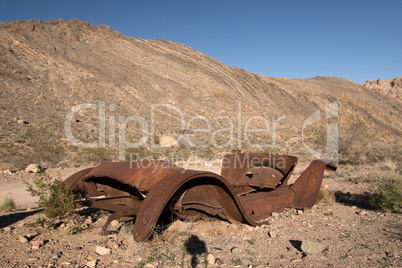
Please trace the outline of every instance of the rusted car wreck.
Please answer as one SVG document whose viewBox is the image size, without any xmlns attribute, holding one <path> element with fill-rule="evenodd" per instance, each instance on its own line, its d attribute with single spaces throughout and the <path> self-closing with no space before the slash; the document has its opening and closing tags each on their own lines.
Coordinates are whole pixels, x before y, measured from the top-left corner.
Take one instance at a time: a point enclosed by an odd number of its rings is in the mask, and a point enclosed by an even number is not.
<svg viewBox="0 0 402 268">
<path fill-rule="evenodd" d="M 213 216 L 230 221 L 244 222 L 256 226 L 264 224 L 272 212 L 280 212 L 288 207 L 300 209 L 312 207 L 317 199 L 325 170 L 335 171 L 336 167 L 333 163 L 327 160 L 314 160 L 293 184 L 287 183 L 297 163 L 297 158 L 292 156 L 248 153 L 238 153 L 225 156 L 222 161 L 221 176 L 213 172 L 185 169 L 166 161 L 159 160 L 132 162 L 104 162 L 95 167 L 79 171 L 68 178 L 64 182 L 71 191 L 79 190 L 93 207 L 114 212 L 103 227 L 104 232 L 112 220 L 129 216 L 136 217 L 133 233 L 135 241 L 144 241 L 150 238 L 154 227 L 163 212 L 169 211 L 181 219 L 195 219 L 207 216 Z"/>
</svg>

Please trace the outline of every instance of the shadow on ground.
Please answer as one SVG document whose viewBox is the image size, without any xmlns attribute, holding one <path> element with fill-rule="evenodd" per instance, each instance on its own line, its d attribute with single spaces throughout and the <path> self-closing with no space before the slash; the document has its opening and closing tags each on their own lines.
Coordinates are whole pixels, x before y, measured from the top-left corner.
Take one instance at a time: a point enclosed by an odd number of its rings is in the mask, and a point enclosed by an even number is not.
<svg viewBox="0 0 402 268">
<path fill-rule="evenodd" d="M 187 253 L 191 255 L 192 257 L 191 263 L 191 267 L 197 267 L 197 266 L 199 263 L 198 256 L 207 252 L 206 245 L 204 241 L 200 240 L 197 236 L 193 235 L 189 237 L 189 239 L 185 242 L 185 246 Z"/>
<path fill-rule="evenodd" d="M 373 208 L 370 204 L 369 199 L 369 194 L 367 193 L 361 194 L 357 194 L 348 192 L 346 193 L 340 191 L 336 191 L 334 195 L 335 197 L 335 201 L 339 203 L 341 203 L 348 206 L 355 206 L 364 209 L 368 209 L 373 210 Z"/>
<path fill-rule="evenodd" d="M 35 210 L 22 212 L 18 212 L 10 214 L 0 216 L 0 228 L 3 228 L 13 224 L 30 216 L 40 212 L 44 210 L 42 209 L 39 209 Z"/>
</svg>

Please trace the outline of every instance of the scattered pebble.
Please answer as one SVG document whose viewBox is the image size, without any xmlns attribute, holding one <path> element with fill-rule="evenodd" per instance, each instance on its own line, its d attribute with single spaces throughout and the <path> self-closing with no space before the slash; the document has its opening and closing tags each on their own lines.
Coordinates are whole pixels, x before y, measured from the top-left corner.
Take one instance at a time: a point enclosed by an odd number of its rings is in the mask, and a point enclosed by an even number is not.
<svg viewBox="0 0 402 268">
<path fill-rule="evenodd" d="M 268 233 L 271 238 L 276 238 L 277 236 L 277 232 L 275 231 L 271 231 Z"/>
<path fill-rule="evenodd" d="M 220 258 L 216 258 L 215 260 L 215 264 L 219 265 L 223 265 L 224 263 Z"/>
<path fill-rule="evenodd" d="M 97 263 L 97 260 L 90 260 L 92 261 L 88 261 L 86 265 L 87 266 L 90 268 L 95 268 Z"/>
<path fill-rule="evenodd" d="M 116 220 L 114 220 L 110 222 L 110 227 L 114 229 L 116 229 L 120 226 L 120 222 Z"/>
<path fill-rule="evenodd" d="M 88 216 L 85 221 L 85 224 L 91 225 L 92 223 L 92 217 L 90 216 Z"/>
<path fill-rule="evenodd" d="M 3 228 L 3 231 L 8 233 L 12 231 L 10 230 L 12 230 L 10 226 L 7 226 Z"/>
<path fill-rule="evenodd" d="M 154 268 L 158 267 L 158 263 L 156 262 L 152 262 L 154 263 L 149 263 L 144 266 L 144 268 Z"/>
<path fill-rule="evenodd" d="M 208 254 L 206 257 L 206 259 L 207 263 L 211 265 L 215 263 L 215 258 L 213 254 Z"/>
<path fill-rule="evenodd" d="M 107 255 L 111 253 L 111 249 L 105 247 L 99 246 L 96 247 L 96 252 L 97 254 L 102 256 L 103 255 Z"/>
<path fill-rule="evenodd" d="M 301 245 L 301 249 L 304 253 L 311 254 L 316 254 L 324 250 L 325 248 L 326 247 L 322 244 L 316 241 L 307 240 L 303 240 Z"/>
<path fill-rule="evenodd" d="M 97 260 L 98 256 L 98 255 L 93 254 L 89 254 L 87 257 L 87 260 L 92 261 L 93 260 Z"/>
<path fill-rule="evenodd" d="M 63 252 L 49 252 L 51 253 L 50 256 L 51 254 L 51 259 L 56 260 L 57 260 L 61 257 L 62 253 Z"/>
<path fill-rule="evenodd" d="M 272 217 L 277 218 L 281 215 L 280 214 L 276 212 L 272 212 L 271 215 Z"/>
<path fill-rule="evenodd" d="M 28 243 L 28 238 L 24 235 L 25 236 L 19 235 L 19 239 L 21 243 Z"/>
<path fill-rule="evenodd" d="M 290 262 L 293 263 L 299 263 L 303 260 L 301 259 L 291 259 Z"/>
<path fill-rule="evenodd" d="M 231 250 L 231 253 L 234 254 L 238 254 L 242 253 L 243 250 L 242 249 L 237 247 L 233 247 Z"/>
<path fill-rule="evenodd" d="M 299 209 L 298 211 L 297 209 L 297 214 L 300 215 L 304 213 L 303 210 Z"/>
<path fill-rule="evenodd" d="M 36 241 L 31 241 L 32 249 L 38 249 L 42 246 L 44 245 L 44 241 L 40 240 L 34 240 Z"/>
</svg>

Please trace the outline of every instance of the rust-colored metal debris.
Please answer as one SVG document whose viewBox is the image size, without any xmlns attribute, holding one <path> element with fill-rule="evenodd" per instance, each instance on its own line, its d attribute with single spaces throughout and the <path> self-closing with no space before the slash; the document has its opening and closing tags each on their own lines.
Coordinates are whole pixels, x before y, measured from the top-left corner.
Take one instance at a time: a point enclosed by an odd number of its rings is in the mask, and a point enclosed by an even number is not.
<svg viewBox="0 0 402 268">
<path fill-rule="evenodd" d="M 131 162 L 105 162 L 95 167 L 82 170 L 72 175 L 64 181 L 70 191 L 79 191 L 89 201 L 91 206 L 97 208 L 114 212 L 103 227 L 104 232 L 112 220 L 128 216 L 136 217 L 133 233 L 135 241 L 143 241 L 149 239 L 156 224 L 164 211 L 170 211 L 180 218 L 187 219 L 195 219 L 207 216 L 214 216 L 230 221 L 246 222 L 251 225 L 256 226 L 264 224 L 272 212 L 280 212 L 289 207 L 301 209 L 312 207 L 317 199 L 325 169 L 335 171 L 336 167 L 332 162 L 325 160 L 314 160 L 293 184 L 288 184 L 290 176 L 294 169 L 298 159 L 294 156 L 247 153 L 237 153 L 225 156 L 222 161 L 221 175 L 212 172 L 184 169 L 169 162 L 160 160 Z"/>
</svg>

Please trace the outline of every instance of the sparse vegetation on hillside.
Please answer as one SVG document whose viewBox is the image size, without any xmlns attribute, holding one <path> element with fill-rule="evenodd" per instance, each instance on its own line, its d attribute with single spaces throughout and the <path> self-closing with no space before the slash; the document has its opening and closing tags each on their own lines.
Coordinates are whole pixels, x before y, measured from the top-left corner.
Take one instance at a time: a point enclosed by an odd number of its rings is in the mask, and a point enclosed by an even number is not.
<svg viewBox="0 0 402 268">
<path fill-rule="evenodd" d="M 24 137 L 28 146 L 32 147 L 32 151 L 31 160 L 34 162 L 41 162 L 49 166 L 54 167 L 64 159 L 67 155 L 66 151 L 66 147 L 62 141 L 62 131 L 63 129 L 61 125 L 56 123 L 51 120 L 50 122 L 44 125 L 40 126 L 36 128 L 30 127 Z"/>
</svg>

